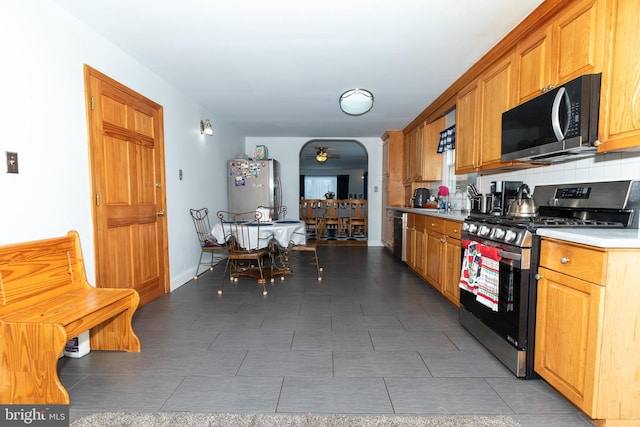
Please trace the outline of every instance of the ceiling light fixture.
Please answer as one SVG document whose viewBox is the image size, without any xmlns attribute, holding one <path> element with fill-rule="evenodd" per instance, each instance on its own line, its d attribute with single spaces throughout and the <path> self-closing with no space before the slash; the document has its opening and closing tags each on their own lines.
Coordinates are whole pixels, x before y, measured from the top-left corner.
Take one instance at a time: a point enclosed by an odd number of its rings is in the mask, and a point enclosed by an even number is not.
<svg viewBox="0 0 640 427">
<path fill-rule="evenodd" d="M 369 91 L 364 89 L 356 89 L 348 90 L 341 95 L 340 94 L 339 103 L 340 107 L 343 112 L 349 115 L 356 116 L 362 115 L 371 110 L 374 100 L 373 94 Z"/>
<path fill-rule="evenodd" d="M 205 119 L 204 122 L 202 119 L 200 122 L 200 132 L 201 134 L 205 134 L 210 136 L 213 135 L 213 128 L 211 123 L 209 119 Z"/>
<path fill-rule="evenodd" d="M 328 157 L 326 152 L 322 151 L 323 150 L 318 150 L 316 154 L 316 161 L 322 163 L 326 161 Z"/>
</svg>

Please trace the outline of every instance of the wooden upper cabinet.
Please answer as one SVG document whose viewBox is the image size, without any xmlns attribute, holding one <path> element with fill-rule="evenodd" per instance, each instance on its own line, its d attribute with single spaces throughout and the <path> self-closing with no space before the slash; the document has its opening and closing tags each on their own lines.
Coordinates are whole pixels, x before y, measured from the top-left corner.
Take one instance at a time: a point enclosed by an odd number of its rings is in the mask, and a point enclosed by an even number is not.
<svg viewBox="0 0 640 427">
<path fill-rule="evenodd" d="M 608 66 L 603 73 L 599 130 L 599 139 L 602 143 L 597 150 L 601 152 L 631 148 L 635 150 L 640 149 L 640 53 L 640 33 L 639 29 L 640 21 L 640 1 L 612 0 L 607 25 L 611 29 L 610 34 L 611 39 L 605 45 L 609 47 L 605 54 L 605 62 Z"/>
<path fill-rule="evenodd" d="M 553 39 L 552 50 L 552 66 L 551 84 L 556 86 L 571 80 L 583 74 L 602 72 L 605 34 L 605 0 L 582 0 L 577 1 L 559 14 L 552 22 Z"/>
<path fill-rule="evenodd" d="M 494 65 L 480 78 L 479 84 L 480 94 L 480 110 L 481 114 L 480 127 L 480 146 L 479 159 L 480 169 L 492 169 L 505 166 L 500 160 L 501 154 L 502 126 L 502 113 L 514 106 L 513 86 L 513 53 L 501 60 Z"/>
<path fill-rule="evenodd" d="M 422 122 L 405 134 L 405 162 L 404 179 L 405 183 L 419 182 L 440 180 L 442 176 L 442 156 L 437 153 L 437 148 L 439 141 L 440 133 L 445 127 L 446 119 L 442 117 L 428 124 Z"/>
<path fill-rule="evenodd" d="M 519 41 L 516 48 L 516 104 L 521 103 L 557 86 L 584 74 L 603 72 L 604 43 L 606 23 L 605 0 L 580 0 L 573 2 L 543 27 Z"/>
<path fill-rule="evenodd" d="M 422 150 L 421 175 L 423 181 L 434 181 L 442 179 L 442 175 L 443 159 L 441 154 L 437 153 L 440 137 L 440 133 L 446 128 L 446 121 L 445 117 L 441 117 L 430 123 L 424 125 Z"/>
<path fill-rule="evenodd" d="M 422 172 L 422 160 L 424 155 L 424 151 L 423 147 L 424 143 L 424 131 L 425 125 L 423 121 L 415 130 L 415 136 L 414 143 L 412 151 L 412 165 L 413 169 L 412 174 L 414 181 L 423 181 Z"/>
<path fill-rule="evenodd" d="M 513 70 L 514 54 L 509 54 L 490 67 L 477 81 L 460 92 L 457 100 L 456 111 L 456 173 L 460 174 L 483 170 L 496 169 L 512 166 L 513 162 L 504 163 L 500 162 L 501 152 L 501 133 L 502 113 L 514 105 L 513 86 Z"/>
<path fill-rule="evenodd" d="M 550 84 L 551 46 L 551 26 L 548 26 L 535 32 L 518 43 L 515 56 L 516 74 L 515 82 L 516 90 L 516 103 L 519 104 L 538 95 L 545 90 Z"/>
<path fill-rule="evenodd" d="M 388 205 L 395 206 L 404 206 L 403 169 L 403 157 L 404 159 L 403 148 L 404 136 L 401 130 L 389 130 L 382 136 L 383 142 L 383 190 L 386 195 L 385 203 L 383 203 L 383 208 Z"/>
<path fill-rule="evenodd" d="M 409 183 L 415 180 L 414 152 L 415 142 L 417 132 L 415 128 L 404 135 L 403 158 L 404 156 L 403 173 L 403 183 Z"/>
<path fill-rule="evenodd" d="M 456 174 L 462 174 L 476 171 L 478 166 L 478 156 L 477 152 L 478 140 L 479 108 L 478 83 L 474 82 L 461 91 L 458 95 L 456 105 L 456 137 L 455 168 Z"/>
</svg>

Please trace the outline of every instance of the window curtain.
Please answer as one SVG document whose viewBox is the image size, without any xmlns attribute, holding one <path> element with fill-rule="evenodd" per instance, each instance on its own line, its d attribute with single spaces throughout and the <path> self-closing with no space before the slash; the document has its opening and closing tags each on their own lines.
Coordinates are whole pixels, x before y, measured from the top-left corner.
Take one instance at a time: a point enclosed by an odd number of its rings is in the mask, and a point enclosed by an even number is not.
<svg viewBox="0 0 640 427">
<path fill-rule="evenodd" d="M 299 178 L 300 179 L 299 186 L 299 195 L 300 199 L 304 199 L 305 197 L 305 175 L 300 175 Z"/>
<path fill-rule="evenodd" d="M 446 151 L 455 149 L 455 125 L 446 129 L 440 133 L 440 139 L 437 150 L 437 153 L 442 153 Z"/>
<path fill-rule="evenodd" d="M 349 175 L 338 175 L 337 178 L 337 191 L 336 198 L 339 199 L 346 199 L 348 198 L 349 186 Z"/>
<path fill-rule="evenodd" d="M 368 200 L 368 171 L 364 173 L 363 187 L 364 186 L 363 192 L 363 196 L 365 200 Z"/>
</svg>

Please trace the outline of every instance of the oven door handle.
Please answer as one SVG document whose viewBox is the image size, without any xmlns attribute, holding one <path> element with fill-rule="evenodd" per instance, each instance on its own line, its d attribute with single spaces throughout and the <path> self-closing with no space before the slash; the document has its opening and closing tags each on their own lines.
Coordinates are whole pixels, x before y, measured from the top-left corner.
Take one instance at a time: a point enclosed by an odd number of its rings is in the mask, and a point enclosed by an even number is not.
<svg viewBox="0 0 640 427">
<path fill-rule="evenodd" d="M 503 258 L 511 260 L 520 261 L 522 260 L 522 255 L 518 253 L 510 252 L 502 250 L 499 250 L 499 255 Z"/>
</svg>

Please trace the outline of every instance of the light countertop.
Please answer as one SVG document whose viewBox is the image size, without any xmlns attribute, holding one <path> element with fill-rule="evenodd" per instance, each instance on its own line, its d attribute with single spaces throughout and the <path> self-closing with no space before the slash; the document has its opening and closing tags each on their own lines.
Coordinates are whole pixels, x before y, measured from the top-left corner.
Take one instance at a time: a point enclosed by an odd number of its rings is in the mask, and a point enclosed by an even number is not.
<svg viewBox="0 0 640 427">
<path fill-rule="evenodd" d="M 540 228 L 535 231 L 539 236 L 546 237 L 603 248 L 625 248 L 640 249 L 640 230 L 636 229 L 605 229 L 575 228 L 571 229 L 565 228 Z M 468 214 L 457 211 L 445 212 L 436 209 L 416 208 L 408 208 L 393 206 L 387 206 L 388 209 L 417 214 L 428 215 L 458 221 L 464 221 Z"/>
<path fill-rule="evenodd" d="M 603 248 L 640 248 L 640 231 L 637 229 L 593 229 L 577 228 L 573 229 L 545 228 L 536 229 L 536 234 L 546 237 Z"/>
<path fill-rule="evenodd" d="M 443 210 L 422 208 L 408 208 L 393 206 L 387 206 L 387 209 L 410 213 L 425 215 L 443 218 L 452 220 L 457 221 L 463 221 L 469 215 L 466 213 L 461 213 L 461 211 L 452 210 L 454 211 L 444 212 Z"/>
</svg>

